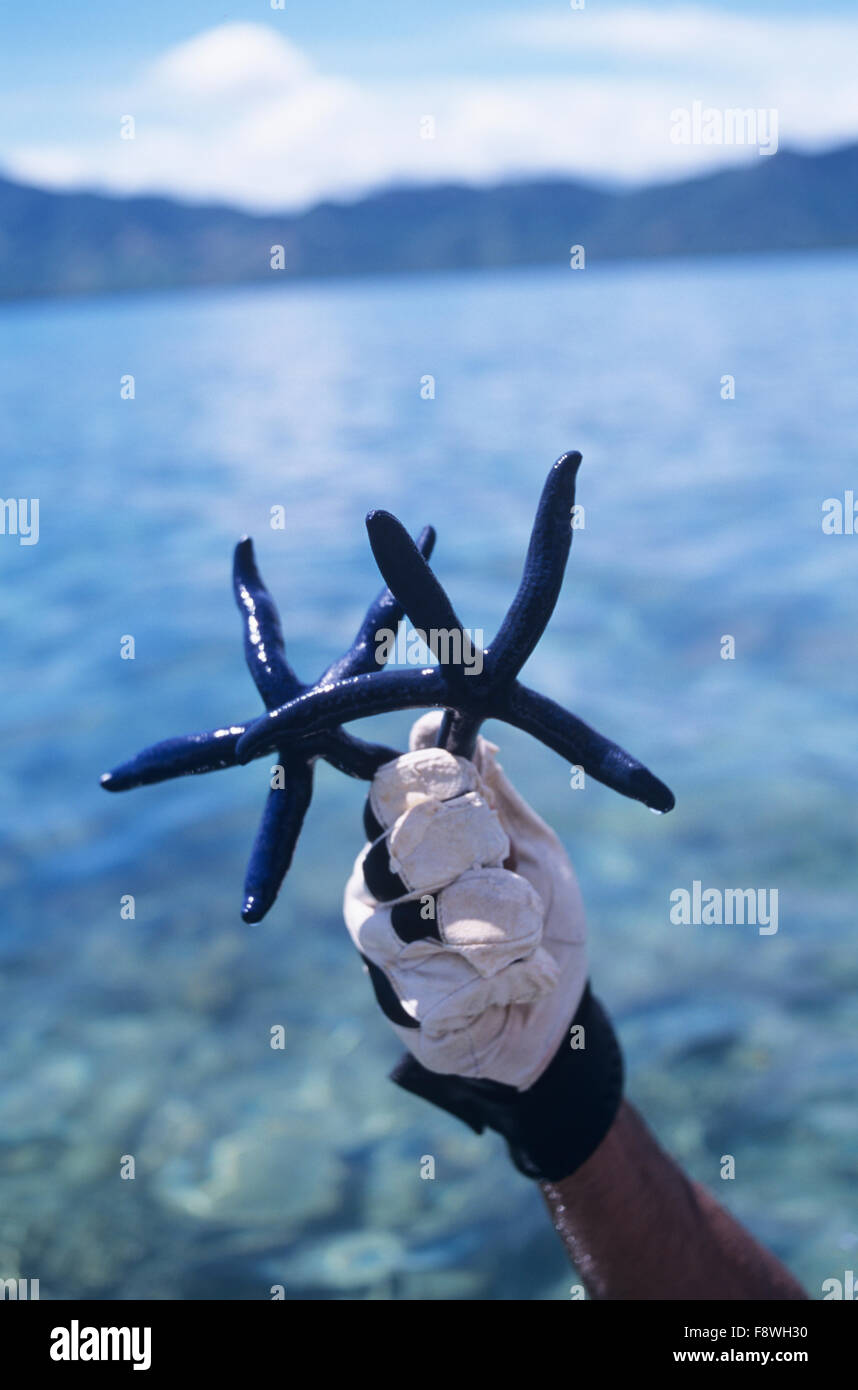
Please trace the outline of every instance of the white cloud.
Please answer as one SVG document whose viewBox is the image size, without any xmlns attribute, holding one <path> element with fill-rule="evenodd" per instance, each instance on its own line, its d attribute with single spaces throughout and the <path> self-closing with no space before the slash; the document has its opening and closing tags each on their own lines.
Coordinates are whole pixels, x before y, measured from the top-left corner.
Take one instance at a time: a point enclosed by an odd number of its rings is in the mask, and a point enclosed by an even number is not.
<svg viewBox="0 0 858 1390">
<path fill-rule="evenodd" d="M 234 23 L 217 27 L 173 47 L 152 65 L 147 75 L 148 81 L 168 98 L 180 96 L 202 101 L 278 95 L 284 90 L 296 89 L 312 81 L 312 66 L 304 55 L 289 41 L 261 25 L 248 23 Z"/>
<path fill-rule="evenodd" d="M 158 191 L 198 200 L 234 201 L 257 207 L 301 206 L 329 190 L 347 186 L 354 148 L 372 121 L 372 99 L 354 84 L 321 74 L 296 46 L 272 29 L 255 23 L 220 25 L 168 50 L 143 73 L 132 89 L 105 95 L 100 104 L 108 135 L 97 142 L 19 147 L 5 155 L 5 167 L 18 176 L 59 186 L 88 184 L 124 193 Z M 119 139 L 121 114 L 135 117 L 135 139 Z M 372 130 L 376 151 L 380 156 L 385 132 Z M 370 178 L 381 171 L 367 169 Z"/>
<path fill-rule="evenodd" d="M 562 51 L 581 58 L 633 59 L 637 65 L 656 62 L 680 67 L 685 73 L 719 70 L 726 78 L 752 70 L 761 81 L 786 79 L 812 73 L 853 73 L 858 20 L 820 17 L 810 5 L 805 13 L 770 17 L 690 5 L 673 7 L 630 6 L 607 10 L 592 6 L 580 11 L 556 8 L 498 17 L 493 27 L 497 38 L 534 50 L 555 53 Z"/>
<path fill-rule="evenodd" d="M 781 144 L 821 144 L 858 135 L 851 60 L 858 42 L 858 20 L 719 18 L 712 10 L 631 7 L 604 13 L 591 7 L 582 11 L 535 11 L 493 19 L 482 33 L 484 51 L 496 54 L 500 78 L 355 81 L 325 74 L 291 42 L 266 24 L 225 24 L 169 49 L 126 90 L 95 94 L 104 137 L 85 141 L 72 138 L 19 145 L 0 151 L 0 161 L 11 175 L 45 185 L 98 187 L 121 192 L 162 192 L 196 200 L 226 201 L 263 209 L 301 207 L 326 196 L 351 196 L 390 182 L 450 179 L 489 181 L 511 176 L 569 173 L 629 180 L 672 176 L 755 155 L 739 148 L 676 146 L 669 139 L 670 111 L 698 99 L 709 105 L 778 106 Z M 436 119 L 436 139 L 420 140 L 419 119 L 429 113 Z M 119 139 L 119 118 L 135 115 L 136 140 Z M 545 56 L 552 58 L 550 70 L 538 75 Z"/>
</svg>

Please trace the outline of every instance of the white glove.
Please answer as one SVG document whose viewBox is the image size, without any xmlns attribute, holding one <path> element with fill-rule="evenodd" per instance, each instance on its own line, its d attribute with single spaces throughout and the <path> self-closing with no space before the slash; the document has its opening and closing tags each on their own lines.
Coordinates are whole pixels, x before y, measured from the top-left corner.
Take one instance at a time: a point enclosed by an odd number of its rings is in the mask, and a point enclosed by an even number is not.
<svg viewBox="0 0 858 1390">
<path fill-rule="evenodd" d="M 357 950 L 383 972 L 402 1008 L 420 1027 L 394 1027 L 401 1040 L 423 1066 L 434 1072 L 501 1082 L 522 1090 L 530 1088 L 551 1062 L 582 998 L 587 979 L 586 932 L 582 900 L 572 866 L 556 835 L 515 791 L 496 761 L 497 746 L 479 738 L 472 762 L 434 747 L 442 715 L 435 711 L 419 719 L 411 731 L 410 752 L 381 768 L 372 782 L 369 801 L 375 818 L 385 829 L 392 873 L 399 875 L 436 937 L 407 942 L 398 936 L 391 922 L 391 904 L 378 904 L 365 884 L 362 866 L 370 845 L 360 853 L 345 891 L 344 918 Z"/>
</svg>

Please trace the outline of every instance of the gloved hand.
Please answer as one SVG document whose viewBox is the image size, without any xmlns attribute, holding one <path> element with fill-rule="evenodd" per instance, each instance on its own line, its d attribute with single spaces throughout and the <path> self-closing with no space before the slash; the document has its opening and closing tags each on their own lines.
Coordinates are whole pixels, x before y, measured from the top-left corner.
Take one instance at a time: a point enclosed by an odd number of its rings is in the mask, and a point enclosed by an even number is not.
<svg viewBox="0 0 858 1390">
<path fill-rule="evenodd" d="M 519 796 L 496 762 L 497 747 L 480 737 L 472 762 L 434 747 L 441 716 L 433 712 L 414 724 L 409 753 L 380 769 L 372 784 L 364 818 L 370 841 L 359 856 L 345 893 L 345 923 L 369 970 L 379 1002 L 410 1054 L 393 1073 L 394 1081 L 457 1115 L 479 1132 L 488 1125 L 506 1136 L 516 1165 L 529 1176 L 554 1180 L 567 1176 L 591 1154 L 612 1124 L 622 1093 L 622 1061 L 610 1023 L 588 988 L 583 907 L 574 871 L 557 837 Z"/>
</svg>

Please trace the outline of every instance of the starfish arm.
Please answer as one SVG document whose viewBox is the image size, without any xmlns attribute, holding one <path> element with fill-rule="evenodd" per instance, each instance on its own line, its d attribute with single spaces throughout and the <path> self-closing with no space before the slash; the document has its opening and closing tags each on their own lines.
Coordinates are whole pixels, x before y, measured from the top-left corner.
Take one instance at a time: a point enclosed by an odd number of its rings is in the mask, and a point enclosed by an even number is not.
<svg viewBox="0 0 858 1390">
<path fill-rule="evenodd" d="M 317 684 L 323 685 L 352 676 L 377 671 L 382 664 L 377 659 L 377 635 L 380 630 L 396 631 L 403 616 L 403 607 L 386 586 L 370 607 L 349 651 L 329 667 Z M 421 555 L 428 560 L 434 547 L 436 536 L 433 526 L 425 526 L 419 535 L 416 545 Z"/>
<path fill-rule="evenodd" d="M 261 921 L 273 904 L 291 864 L 297 842 L 312 795 L 313 763 L 290 758 L 281 754 L 280 761 L 284 771 L 284 787 L 270 790 L 252 850 L 245 879 L 242 915 L 244 922 L 253 923 Z"/>
<path fill-rule="evenodd" d="M 107 791 L 122 791 L 188 775 L 204 773 L 238 765 L 236 747 L 239 739 L 254 721 L 249 720 L 242 723 L 162 741 L 143 750 L 132 758 L 101 777 L 101 786 Z"/>
<path fill-rule="evenodd" d="M 279 746 L 285 737 L 294 738 L 323 730 L 328 731 L 352 720 L 412 707 L 446 705 L 452 703 L 447 681 L 437 668 L 425 668 L 420 670 L 392 670 L 357 676 L 323 687 L 315 687 L 280 708 L 258 719 L 240 739 L 236 749 L 239 761 L 245 762 Z"/>
<path fill-rule="evenodd" d="M 316 744 L 325 760 L 340 771 L 359 780 L 371 781 L 380 767 L 385 763 L 395 759 L 399 756 L 399 752 L 386 746 L 367 742 L 348 734 L 341 728 L 328 733 L 324 733 L 313 736 L 308 741 Z"/>
<path fill-rule="evenodd" d="M 453 709 L 447 709 L 439 730 L 437 745 L 456 755 L 472 759 L 478 735 L 484 716 Z"/>
<path fill-rule="evenodd" d="M 468 684 L 474 677 L 466 679 L 464 657 L 470 655 L 470 641 L 444 589 L 400 522 L 389 512 L 378 510 L 368 514 L 366 524 L 373 553 L 384 578 L 411 621 L 438 660 L 453 685 Z"/>
<path fill-rule="evenodd" d="M 549 699 L 516 682 L 513 687 L 500 717 L 535 737 L 571 764 L 581 767 L 587 775 L 627 797 L 640 801 L 653 810 L 664 813 L 671 810 L 676 802 L 672 792 L 644 766 L 626 752 Z"/>
<path fill-rule="evenodd" d="M 580 453 L 572 452 L 564 455 L 554 464 L 545 483 L 537 510 L 520 585 L 506 616 L 490 647 L 489 663 L 493 680 L 499 682 L 514 678 L 536 646 L 553 612 L 561 588 L 572 537 L 571 509 L 574 503 L 576 474 L 581 461 Z"/>
<path fill-rule="evenodd" d="M 237 545 L 234 552 L 233 579 L 234 596 L 242 618 L 245 659 L 252 678 L 267 708 L 278 707 L 305 688 L 287 662 L 281 625 L 276 606 L 257 569 L 252 540 L 244 537 Z"/>
</svg>

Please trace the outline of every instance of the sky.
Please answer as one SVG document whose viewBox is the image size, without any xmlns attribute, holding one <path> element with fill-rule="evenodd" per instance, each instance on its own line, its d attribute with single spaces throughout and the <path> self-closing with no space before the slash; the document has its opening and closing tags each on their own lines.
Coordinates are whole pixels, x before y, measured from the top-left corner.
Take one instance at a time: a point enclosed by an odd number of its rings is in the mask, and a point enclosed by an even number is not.
<svg viewBox="0 0 858 1390">
<path fill-rule="evenodd" d="M 855 0 L 752 0 L 640 3 L 621 0 L 510 0 L 151 0 L 87 0 L 80 6 L 61 0 L 4 0 L 0 29 L 0 173 L 40 186 L 129 193 L 161 192 L 190 201 L 218 201 L 258 210 L 301 208 L 325 198 L 351 198 L 392 183 L 455 180 L 481 184 L 513 178 L 567 175 L 612 183 L 653 182 L 763 157 L 748 145 L 673 143 L 672 115 L 677 109 L 738 107 L 777 113 L 777 146 L 814 151 L 858 138 L 858 5 Z"/>
</svg>

